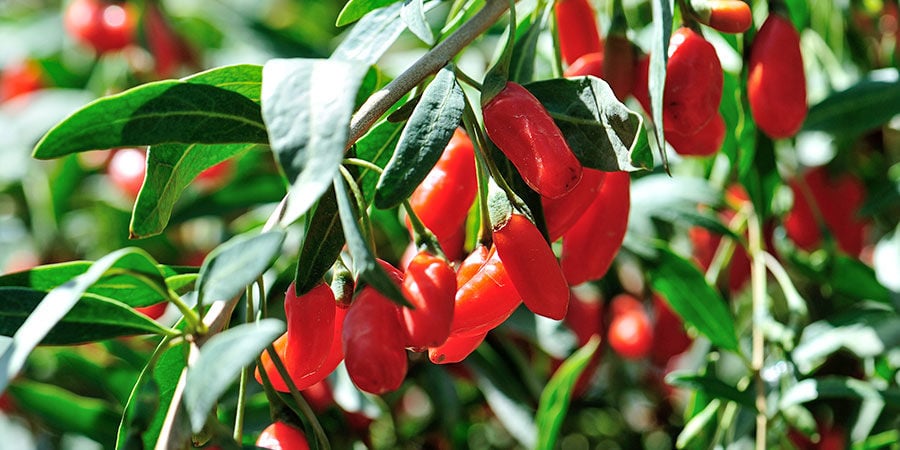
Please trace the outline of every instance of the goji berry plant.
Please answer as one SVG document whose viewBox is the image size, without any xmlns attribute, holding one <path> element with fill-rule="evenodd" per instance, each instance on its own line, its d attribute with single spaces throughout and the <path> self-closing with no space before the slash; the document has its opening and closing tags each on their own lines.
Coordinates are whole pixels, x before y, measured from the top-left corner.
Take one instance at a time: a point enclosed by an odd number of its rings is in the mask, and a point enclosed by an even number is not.
<svg viewBox="0 0 900 450">
<path fill-rule="evenodd" d="M 455 0 L 243 1 L 103 0 L 0 2 L 0 140 L 0 448 L 211 449 L 401 448 L 900 449 L 900 32 L 897 0 L 822 2 L 799 0 Z"/>
</svg>

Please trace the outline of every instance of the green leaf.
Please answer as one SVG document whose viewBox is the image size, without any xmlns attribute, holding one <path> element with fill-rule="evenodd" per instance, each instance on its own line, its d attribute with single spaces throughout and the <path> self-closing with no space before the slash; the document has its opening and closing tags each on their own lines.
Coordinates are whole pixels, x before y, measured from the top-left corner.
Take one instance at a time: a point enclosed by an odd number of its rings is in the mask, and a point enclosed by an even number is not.
<svg viewBox="0 0 900 450">
<path fill-rule="evenodd" d="M 80 396 L 57 386 L 25 380 L 19 380 L 9 386 L 8 390 L 18 405 L 30 414 L 36 415 L 46 425 L 58 433 L 73 433 L 83 435 L 98 442 L 107 447 L 112 444 L 115 437 L 115 424 L 119 419 L 113 405 L 98 399 Z"/>
<path fill-rule="evenodd" d="M 698 375 L 690 372 L 677 371 L 669 373 L 666 377 L 666 383 L 674 386 L 687 388 L 702 391 L 709 396 L 715 398 L 734 402 L 752 411 L 756 411 L 754 392 L 747 390 L 741 391 L 717 378 L 709 375 Z"/>
<path fill-rule="evenodd" d="M 814 322 L 805 327 L 798 344 L 792 353 L 792 359 L 800 373 L 809 374 L 823 363 L 828 356 L 841 349 L 846 349 L 861 358 L 873 357 L 900 346 L 900 317 L 883 310 L 868 310 L 866 311 L 853 311 L 825 320 Z"/>
<path fill-rule="evenodd" d="M 161 233 L 168 223 L 177 200 L 186 187 L 204 170 L 228 159 L 254 148 L 256 144 L 211 145 L 189 144 L 163 144 L 150 147 L 148 153 L 147 174 L 139 195 L 134 206 L 130 226 L 130 239 L 144 238 Z"/>
<path fill-rule="evenodd" d="M 739 173 L 740 182 L 744 186 L 757 213 L 762 218 L 768 218 L 772 213 L 772 202 L 778 187 L 782 184 L 782 180 L 777 170 L 775 151 L 772 140 L 761 133 L 757 133 L 756 140 L 756 145 L 753 151 L 749 152 L 752 159 L 742 159 L 740 163 L 749 165 L 748 171 Z"/>
<path fill-rule="evenodd" d="M 385 120 L 381 120 L 356 143 L 356 156 L 384 168 L 393 155 L 393 151 L 398 144 L 404 128 L 402 123 L 396 123 Z M 380 178 L 380 174 L 372 170 L 360 167 L 356 178 L 365 197 L 367 202 L 371 201 L 374 196 L 375 188 Z"/>
<path fill-rule="evenodd" d="M 348 25 L 362 18 L 372 11 L 398 2 L 400 0 L 349 0 L 340 12 L 336 21 L 336 26 L 340 27 Z"/>
<path fill-rule="evenodd" d="M 663 121 L 663 96 L 667 70 L 668 50 L 673 24 L 673 0 L 655 0 L 651 2 L 652 8 L 652 21 L 653 37 L 650 53 L 650 63 L 648 77 L 648 88 L 651 107 L 651 113 L 654 134 L 659 147 L 664 166 L 667 166 Z"/>
<path fill-rule="evenodd" d="M 198 84 L 204 84 L 218 87 L 241 95 L 249 99 L 255 103 L 259 104 L 261 96 L 262 74 L 263 67 L 259 65 L 247 64 L 238 64 L 215 68 L 192 75 L 183 80 Z"/>
<path fill-rule="evenodd" d="M 291 185 L 283 223 L 292 223 L 304 214 L 327 189 L 337 172 L 347 145 L 350 118 L 354 108 L 356 94 L 368 68 L 359 64 L 333 60 L 311 59 L 272 59 L 263 67 L 262 108 L 273 150 Z"/>
<path fill-rule="evenodd" d="M 526 448 L 533 448 L 536 444 L 538 431 L 533 418 L 534 410 L 529 406 L 532 401 L 515 370 L 487 345 L 482 345 L 466 359 L 465 364 L 472 369 L 476 384 L 483 394 L 487 403 L 497 418 L 510 434 Z"/>
<path fill-rule="evenodd" d="M 871 72 L 856 84 L 842 91 L 833 93 L 817 104 L 811 107 L 803 127 L 804 130 L 822 131 L 832 135 L 854 137 L 885 124 L 900 113 L 900 72 L 894 67 Z"/>
<path fill-rule="evenodd" d="M 144 84 L 119 94 L 98 99 L 72 114 L 47 133 L 38 143 L 34 151 L 34 158 L 49 159 L 84 151 L 121 147 L 155 145 L 164 143 L 203 144 L 255 143 L 266 144 L 268 139 L 258 104 L 243 94 L 253 92 L 255 80 L 231 79 L 218 72 L 203 74 L 182 80 L 168 80 Z M 253 77 L 250 72 L 241 70 L 239 74 Z"/>
<path fill-rule="evenodd" d="M 284 232 L 275 230 L 256 235 L 241 234 L 224 243 L 212 251 L 205 260 L 200 270 L 197 286 L 199 292 L 198 299 L 199 304 L 220 300 L 229 300 L 243 293 L 246 287 L 252 283 L 269 268 L 274 260 L 280 252 L 285 236 Z"/>
<path fill-rule="evenodd" d="M 861 261 L 844 255 L 839 255 L 834 259 L 834 263 L 831 269 L 831 285 L 834 290 L 855 300 L 869 300 L 891 305 L 891 292 L 879 282 L 873 269 Z"/>
<path fill-rule="evenodd" d="M 537 449 L 555 449 L 561 426 L 571 401 L 572 391 L 578 379 L 590 361 L 599 346 L 599 339 L 594 337 L 570 357 L 566 359 L 548 382 L 541 395 L 535 419 L 537 427 Z"/>
<path fill-rule="evenodd" d="M 851 441 L 860 440 L 869 435 L 886 404 L 885 392 L 879 390 L 870 383 L 858 379 L 842 377 L 826 377 L 824 378 L 806 379 L 784 390 L 778 405 L 779 409 L 784 410 L 793 406 L 820 399 L 849 399 L 862 400 L 856 422 L 851 432 Z"/>
<path fill-rule="evenodd" d="M 586 167 L 609 171 L 634 170 L 652 167 L 652 161 L 635 159 L 636 144 L 642 128 L 642 117 L 619 102 L 606 82 L 593 76 L 568 79 L 554 79 L 531 83 L 525 86 L 533 95 L 539 99 L 561 130 L 573 152 Z"/>
<path fill-rule="evenodd" d="M 404 0 L 400 15 L 403 20 L 411 32 L 422 41 L 430 46 L 434 44 L 434 36 L 430 27 L 425 17 L 423 6 L 423 0 Z"/>
<path fill-rule="evenodd" d="M 376 187 L 374 203 L 377 208 L 386 209 L 396 206 L 409 196 L 424 179 L 437 162 L 459 124 L 462 116 L 464 104 L 463 93 L 451 68 L 445 66 L 424 91 L 401 135 L 400 140 Z"/>
<path fill-rule="evenodd" d="M 166 329 L 154 321 L 128 307 L 120 302 L 86 293 L 47 334 L 40 342 L 41 345 L 70 345 L 140 334 L 164 334 Z M 11 336 L 20 328 L 27 318 L 37 307 L 48 293 L 20 287 L 0 287 L 0 335 Z"/>
<path fill-rule="evenodd" d="M 665 245 L 659 244 L 656 249 L 657 257 L 654 266 L 650 269 L 651 283 L 654 291 L 659 292 L 667 303 L 682 319 L 686 323 L 691 325 L 704 335 L 715 345 L 727 350 L 738 351 L 738 342 L 733 318 L 725 302 L 717 291 L 705 281 L 703 274 L 690 262 L 672 252 Z"/>
<path fill-rule="evenodd" d="M 340 220 L 334 189 L 330 188 L 320 199 L 308 225 L 298 257 L 297 270 L 295 278 L 295 291 L 297 296 L 304 294 L 322 282 L 323 277 L 338 258 L 345 243 L 344 235 Z"/>
<path fill-rule="evenodd" d="M 343 177 L 338 176 L 334 180 L 334 185 L 342 227 L 352 260 L 352 271 L 379 292 L 398 304 L 404 306 L 410 306 L 397 285 L 377 262 L 360 229 L 353 206 L 344 183 Z"/>
<path fill-rule="evenodd" d="M 721 402 L 716 398 L 708 403 L 699 413 L 692 417 L 685 425 L 677 437 L 676 448 L 681 449 L 687 448 L 694 441 L 702 437 L 707 427 L 714 418 L 719 410 Z"/>
<path fill-rule="evenodd" d="M 532 82 L 534 78 L 535 60 L 538 53 L 537 46 L 540 39 L 546 26 L 547 15 L 550 9 L 545 7 L 539 19 L 532 22 L 526 21 L 519 24 L 519 29 L 527 27 L 524 33 L 517 30 L 517 37 L 512 56 L 510 67 L 510 79 L 521 84 Z"/>
<path fill-rule="evenodd" d="M 87 272 L 52 290 L 45 296 L 15 333 L 12 340 L 0 354 L 0 390 L 2 392 L 23 366 L 29 354 L 66 315 L 91 286 L 111 270 L 117 268 L 132 269 L 142 264 L 151 267 L 159 273 L 151 258 L 143 250 L 132 248 L 124 248 L 116 251 L 105 256 L 93 264 Z"/>
<path fill-rule="evenodd" d="M 386 0 L 376 0 L 372 3 L 383 1 L 390 5 L 368 14 L 353 27 L 341 43 L 331 55 L 331 60 L 354 61 L 363 66 L 369 66 L 375 64 L 407 27 L 400 17 L 402 2 Z M 368 2 L 368 0 L 363 0 L 360 2 Z"/>
<path fill-rule="evenodd" d="M 207 420 L 208 415 L 219 398 L 240 374 L 242 369 L 253 362 L 268 345 L 284 332 L 285 326 L 282 321 L 275 319 L 264 319 L 255 323 L 239 325 L 212 337 L 202 346 L 199 358 L 188 370 L 183 397 L 187 413 L 194 433 L 200 432 Z"/>
</svg>

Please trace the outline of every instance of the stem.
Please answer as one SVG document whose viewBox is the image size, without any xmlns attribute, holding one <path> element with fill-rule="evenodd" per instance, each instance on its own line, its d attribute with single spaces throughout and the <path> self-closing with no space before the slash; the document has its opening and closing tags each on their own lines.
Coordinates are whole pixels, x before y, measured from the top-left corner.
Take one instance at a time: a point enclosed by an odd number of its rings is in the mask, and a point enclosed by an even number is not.
<svg viewBox="0 0 900 450">
<path fill-rule="evenodd" d="M 755 404 L 757 409 L 756 427 L 756 450 L 762 450 L 766 449 L 767 425 L 767 406 L 765 384 L 762 375 L 765 357 L 765 338 L 762 325 L 766 315 L 766 272 L 760 219 L 755 211 L 751 211 L 748 222 L 749 250 L 752 263 L 751 270 L 752 304 L 752 353 L 751 360 L 756 396 Z"/>
<path fill-rule="evenodd" d="M 509 7 L 507 0 L 487 0 L 484 7 L 445 40 L 441 42 L 423 56 L 386 86 L 370 96 L 351 119 L 347 148 L 349 148 L 371 128 L 382 114 L 414 87 L 427 77 L 435 73 L 448 63 L 453 57 L 496 22 Z"/>
<path fill-rule="evenodd" d="M 458 79 L 480 91 L 482 90 L 482 84 L 467 74 L 461 69 L 457 65 L 453 65 L 453 70 Z"/>
<path fill-rule="evenodd" d="M 326 450 L 329 449 L 328 439 L 323 430 L 314 413 L 308 404 L 302 396 L 290 376 L 286 368 L 271 343 L 267 348 L 269 355 L 279 374 L 287 386 L 291 396 L 301 411 L 312 427 L 317 439 L 323 446 Z M 261 377 L 266 377 L 265 370 L 260 370 Z M 258 365 L 262 368 L 262 363 Z"/>
<path fill-rule="evenodd" d="M 233 438 L 239 443 L 242 442 L 244 417 L 246 405 L 246 399 L 247 383 L 250 376 L 250 367 L 244 367 L 241 372 L 239 384 L 239 390 L 236 408 L 236 413 Z M 253 292 L 252 288 L 248 286 L 246 290 L 246 297 L 247 301 L 245 315 L 245 322 L 249 323 L 254 321 L 253 310 Z"/>
<path fill-rule="evenodd" d="M 342 165 L 340 168 L 341 175 L 343 176 L 349 187 L 351 192 L 355 199 L 359 210 L 359 214 L 362 224 L 361 230 L 372 249 L 376 249 L 373 227 L 366 212 L 366 207 L 363 198 L 363 196 L 355 180 L 348 170 Z"/>
<path fill-rule="evenodd" d="M 480 226 L 478 240 L 481 245 L 489 248 L 492 243 L 492 227 L 490 222 L 488 202 L 488 170 L 483 157 L 481 144 L 478 135 L 480 131 L 476 116 L 472 115 L 464 115 L 463 122 L 466 129 L 476 150 L 475 154 L 476 158 L 476 174 L 478 185 L 478 198 Z"/>
</svg>

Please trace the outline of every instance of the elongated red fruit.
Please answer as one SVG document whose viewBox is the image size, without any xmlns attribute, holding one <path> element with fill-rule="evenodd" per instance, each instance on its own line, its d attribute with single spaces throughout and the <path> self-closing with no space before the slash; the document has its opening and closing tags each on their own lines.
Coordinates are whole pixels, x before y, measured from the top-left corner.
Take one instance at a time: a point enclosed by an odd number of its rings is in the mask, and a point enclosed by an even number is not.
<svg viewBox="0 0 900 450">
<path fill-rule="evenodd" d="M 570 77 L 585 76 L 590 75 L 599 78 L 603 78 L 604 52 L 594 52 L 583 55 L 570 64 L 564 71 L 564 77 Z"/>
<path fill-rule="evenodd" d="M 455 305 L 456 283 L 456 274 L 445 260 L 423 250 L 415 256 L 406 269 L 402 290 L 405 297 L 416 309 L 402 308 L 403 325 L 407 336 L 407 346 L 414 348 L 436 347 L 444 343 L 449 335 Z"/>
<path fill-rule="evenodd" d="M 550 240 L 554 241 L 575 224 L 600 191 L 606 172 L 593 169 L 585 168 L 581 180 L 572 191 L 557 199 L 542 198 L 543 211 Z"/>
<path fill-rule="evenodd" d="M 457 269 L 457 273 L 456 277 L 457 283 L 457 289 L 461 288 L 464 285 L 479 271 L 491 255 L 489 248 L 483 245 L 478 245 L 461 263 Z"/>
<path fill-rule="evenodd" d="M 751 45 L 748 72 L 747 93 L 752 115 L 759 129 L 768 136 L 774 139 L 791 137 L 801 129 L 807 113 L 806 83 L 801 52 L 799 35 L 789 20 L 773 12 L 768 17 L 760 29 Z"/>
<path fill-rule="evenodd" d="M 573 189 L 582 177 L 582 166 L 569 147 L 562 133 L 539 100 L 518 83 L 508 82 L 505 88 L 484 106 L 483 113 L 486 130 L 490 138 L 514 165 L 526 183 L 534 190 L 543 196 L 551 198 L 558 198 Z"/>
<path fill-rule="evenodd" d="M 460 232 L 477 193 L 477 186 L 473 145 L 465 133 L 458 129 L 454 134 L 435 166 L 412 194 L 409 200 L 413 210 L 426 227 L 437 237 L 442 248 L 450 260 L 456 260 L 460 255 L 461 248 L 459 236 L 465 236 Z M 407 220 L 407 228 L 411 227 Z"/>
<path fill-rule="evenodd" d="M 304 377 L 319 369 L 327 357 L 332 343 L 336 308 L 335 298 L 330 286 L 326 283 L 322 282 L 305 294 L 298 297 L 295 293 L 295 287 L 293 283 L 288 287 L 284 304 L 287 322 L 288 343 L 286 349 L 286 358 L 292 362 L 292 377 Z"/>
<path fill-rule="evenodd" d="M 687 350 L 692 341 L 685 331 L 681 318 L 674 313 L 666 302 L 658 295 L 654 294 L 653 299 L 654 309 L 656 314 L 653 329 L 654 344 L 651 351 L 651 358 L 654 364 L 664 369 L 671 358 Z"/>
<path fill-rule="evenodd" d="M 493 234 L 494 244 L 509 276 L 526 306 L 536 314 L 560 321 L 565 317 L 569 301 L 570 291 L 556 257 L 536 226 L 524 215 L 513 213 L 506 222 L 495 228 Z"/>
<path fill-rule="evenodd" d="M 724 142 L 726 130 L 724 120 L 720 113 L 716 113 L 712 119 L 695 133 L 691 134 L 683 134 L 673 130 L 666 133 L 665 138 L 677 153 L 684 156 L 709 156 L 715 154 L 722 146 Z"/>
<path fill-rule="evenodd" d="M 256 441 L 256 446 L 262 448 L 272 450 L 309 450 L 309 446 L 305 436 L 302 431 L 281 421 L 272 424 L 265 428 Z"/>
<path fill-rule="evenodd" d="M 752 14 L 749 4 L 739 0 L 693 0 L 691 5 L 696 13 L 700 22 L 724 33 L 731 33 L 733 34 L 742 33 L 748 30 L 752 24 Z"/>
<path fill-rule="evenodd" d="M 570 65 L 577 59 L 588 53 L 603 52 L 603 44 L 600 36 L 594 11 L 588 0 L 561 0 L 554 5 L 557 21 L 557 26 L 561 56 L 564 62 Z"/>
<path fill-rule="evenodd" d="M 850 173 L 831 177 L 824 165 L 804 172 L 802 179 L 808 190 L 802 187 L 800 180 L 795 180 L 790 183 L 794 196 L 794 206 L 790 211 L 784 222 L 787 235 L 800 247 L 806 250 L 813 250 L 821 244 L 822 236 L 820 225 L 813 208 L 817 208 L 827 229 L 832 233 L 840 249 L 850 255 L 859 255 L 863 247 L 866 221 L 857 216 L 866 194 L 864 185 Z M 811 200 L 805 193 L 811 194 Z"/>
<path fill-rule="evenodd" d="M 701 36 L 689 28 L 683 27 L 673 33 L 668 50 L 669 55 L 663 99 L 663 124 L 666 131 L 672 130 L 683 133 L 689 133 L 693 130 L 698 130 L 714 117 L 718 110 L 723 88 L 723 75 L 720 61 L 713 46 Z"/>
<path fill-rule="evenodd" d="M 640 359 L 648 354 L 653 344 L 653 329 L 643 305 L 635 298 L 627 294 L 621 294 L 613 298 L 611 308 L 613 317 L 608 332 L 609 343 L 612 349 L 626 359 Z"/>
<path fill-rule="evenodd" d="M 451 334 L 475 334 L 481 332 L 486 332 L 498 326 L 509 317 L 521 302 L 521 298 L 506 270 L 504 263 L 499 258 L 493 247 L 487 260 L 481 267 L 456 293 L 456 302 L 451 330 Z"/>
<path fill-rule="evenodd" d="M 601 278 L 608 270 L 623 241 L 627 227 L 630 204 L 630 175 L 626 172 L 611 172 L 607 174 L 600 192 L 575 225 L 563 235 L 563 245 L 561 257 L 561 267 L 569 284 L 574 285 Z"/>
<path fill-rule="evenodd" d="M 487 334 L 487 331 L 469 335 L 461 334 L 451 334 L 448 338 L 442 345 L 428 349 L 429 359 L 436 364 L 445 364 L 456 363 L 462 361 L 478 347 L 484 340 Z"/>
<path fill-rule="evenodd" d="M 37 62 L 32 60 L 23 60 L 7 65 L 2 71 L 0 75 L 0 103 L 4 102 L 15 97 L 41 89 L 45 85 L 42 66 Z"/>
<path fill-rule="evenodd" d="M 407 372 L 407 358 L 405 348 L 405 338 L 397 305 L 393 303 L 369 285 L 363 289 L 353 302 L 344 320 L 342 339 L 346 367 L 351 380 L 359 389 L 376 395 L 395 390 L 402 384 Z"/>
</svg>

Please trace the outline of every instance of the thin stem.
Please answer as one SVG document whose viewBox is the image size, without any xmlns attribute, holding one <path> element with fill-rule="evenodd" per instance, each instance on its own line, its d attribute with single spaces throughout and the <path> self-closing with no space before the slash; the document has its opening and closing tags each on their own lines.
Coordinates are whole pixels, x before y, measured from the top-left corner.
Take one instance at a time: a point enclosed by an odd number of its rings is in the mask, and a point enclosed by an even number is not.
<svg viewBox="0 0 900 450">
<path fill-rule="evenodd" d="M 763 330 L 763 324 L 766 314 L 766 274 L 765 259 L 763 253 L 763 243 L 760 220 L 755 211 L 751 211 L 748 222 L 749 250 L 752 263 L 751 270 L 752 304 L 752 350 L 751 361 L 756 394 L 755 404 L 757 408 L 756 450 L 762 450 L 766 449 L 767 425 L 767 405 L 765 384 L 762 375 L 765 357 L 765 338 Z"/>
<path fill-rule="evenodd" d="M 239 443 L 242 442 L 244 417 L 246 405 L 246 399 L 247 383 L 249 379 L 249 367 L 244 367 L 241 372 L 240 376 L 238 397 L 237 401 L 234 431 L 233 436 L 235 441 Z M 249 323 L 253 321 L 253 290 L 249 285 L 246 289 L 246 301 L 245 322 Z"/>
<path fill-rule="evenodd" d="M 481 91 L 482 89 L 482 84 L 473 78 L 471 77 L 456 65 L 453 65 L 453 69 L 454 73 L 458 79 L 467 84 L 475 88 L 476 90 Z"/>
<path fill-rule="evenodd" d="M 359 188 L 355 180 L 348 170 L 342 165 L 340 168 L 341 175 L 343 176 L 349 187 L 352 195 L 354 196 L 362 223 L 362 231 L 369 243 L 370 248 L 375 249 L 376 247 L 374 239 L 374 234 L 373 227 L 366 212 L 366 207 L 364 202 L 362 193 Z"/>
<path fill-rule="evenodd" d="M 329 449 L 328 439 L 310 406 L 305 400 L 291 378 L 286 368 L 280 358 L 275 351 L 274 346 L 270 344 L 266 349 L 276 369 L 288 388 L 291 396 L 312 427 L 318 441 L 324 445 L 325 449 Z M 260 370 L 261 376 L 264 371 Z"/>
<path fill-rule="evenodd" d="M 405 71 L 383 88 L 371 95 L 351 119 L 349 137 L 347 147 L 348 149 L 365 134 L 388 109 L 414 87 L 427 77 L 435 73 L 447 64 L 453 57 L 496 22 L 509 6 L 507 0 L 487 0 L 485 6 L 450 36 L 424 55 Z"/>
<path fill-rule="evenodd" d="M 342 164 L 349 165 L 353 165 L 374 171 L 379 174 L 383 174 L 383 169 L 375 164 L 369 161 L 363 159 L 357 158 L 346 158 L 342 160 Z"/>
<path fill-rule="evenodd" d="M 480 131 L 480 126 L 474 113 L 469 106 L 463 117 L 463 123 L 475 149 L 476 163 L 476 174 L 478 185 L 478 195 L 480 227 L 478 241 L 486 247 L 490 247 L 492 243 L 492 226 L 490 222 L 488 202 L 488 184 L 489 180 L 488 169 L 483 155 L 482 138 L 479 137 Z M 468 99 L 466 103 L 468 106 Z"/>
</svg>

